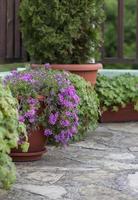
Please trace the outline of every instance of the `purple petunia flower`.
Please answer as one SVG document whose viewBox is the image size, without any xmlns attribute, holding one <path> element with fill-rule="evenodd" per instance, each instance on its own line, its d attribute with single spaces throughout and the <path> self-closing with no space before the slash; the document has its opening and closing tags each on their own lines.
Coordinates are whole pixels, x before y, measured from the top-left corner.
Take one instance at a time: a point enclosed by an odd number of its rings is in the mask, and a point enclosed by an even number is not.
<svg viewBox="0 0 138 200">
<path fill-rule="evenodd" d="M 51 130 L 50 129 L 46 129 L 44 132 L 44 135 L 47 136 L 47 137 L 52 135 L 53 134 Z"/>
<path fill-rule="evenodd" d="M 25 120 L 24 116 L 19 116 L 19 122 L 24 123 L 25 121 Z"/>
<path fill-rule="evenodd" d="M 35 122 L 36 116 L 36 112 L 34 108 L 25 113 L 25 117 L 28 118 L 29 122 L 31 123 Z"/>
<path fill-rule="evenodd" d="M 76 132 L 78 131 L 76 126 L 74 126 L 71 128 L 71 132 L 74 134 L 78 133 Z"/>
<path fill-rule="evenodd" d="M 31 74 L 26 74 L 28 73 L 24 74 L 23 74 L 20 79 L 27 82 L 32 82 L 33 78 Z"/>
<path fill-rule="evenodd" d="M 70 125 L 70 124 L 69 120 L 61 120 L 60 123 L 62 126 L 66 127 Z"/>
<path fill-rule="evenodd" d="M 45 63 L 44 65 L 45 69 L 50 69 L 51 67 L 49 63 Z"/>
<path fill-rule="evenodd" d="M 17 77 L 19 73 L 18 72 L 17 70 L 14 70 L 11 72 L 12 76 Z"/>
<path fill-rule="evenodd" d="M 55 135 L 55 139 L 57 143 L 61 142 L 62 144 L 66 144 L 65 133 L 65 131 L 61 131 L 61 133 L 57 135 Z"/>
<path fill-rule="evenodd" d="M 69 111 L 66 111 L 65 113 L 67 117 L 71 117 L 72 115 L 73 114 Z"/>
<path fill-rule="evenodd" d="M 38 103 L 38 100 L 31 97 L 26 101 L 31 105 L 34 106 Z"/>
<path fill-rule="evenodd" d="M 49 117 L 49 122 L 51 125 L 55 125 L 57 121 L 59 114 L 57 111 L 55 114 L 51 113 Z"/>
<path fill-rule="evenodd" d="M 25 114 L 26 117 L 31 117 L 35 115 L 36 113 L 35 109 L 32 109 L 27 112 Z"/>
</svg>

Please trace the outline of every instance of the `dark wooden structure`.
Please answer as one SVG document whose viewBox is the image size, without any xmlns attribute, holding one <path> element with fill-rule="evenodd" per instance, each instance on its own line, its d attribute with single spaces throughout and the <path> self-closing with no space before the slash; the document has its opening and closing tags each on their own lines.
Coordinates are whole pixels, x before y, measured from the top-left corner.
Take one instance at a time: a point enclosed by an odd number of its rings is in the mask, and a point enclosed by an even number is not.
<svg viewBox="0 0 138 200">
<path fill-rule="evenodd" d="M 19 5 L 21 0 L 0 0 L 0 63 L 8 62 L 25 61 L 27 60 L 27 55 L 23 47 L 21 36 L 19 29 L 19 19 L 18 15 Z M 111 58 L 105 57 L 104 51 L 104 47 L 103 46 L 102 55 L 102 62 L 106 64 L 122 63 L 127 64 L 138 64 L 138 4 L 138 0 L 134 0 L 137 1 L 136 11 L 137 13 L 137 18 L 136 39 L 136 54 L 135 58 L 131 59 L 125 58 L 124 53 L 124 18 L 125 0 L 116 0 L 114 1 L 118 1 L 118 8 L 117 31 L 117 56 Z"/>
<path fill-rule="evenodd" d="M 27 59 L 27 55 L 24 49 L 22 44 L 21 35 L 19 29 L 19 21 L 18 12 L 19 8 L 20 0 L 0 0 L 0 63 L 9 62 L 24 61 Z"/>
<path fill-rule="evenodd" d="M 125 57 L 124 52 L 124 24 L 125 6 L 125 0 L 116 0 L 114 1 L 118 1 L 118 9 L 117 26 L 117 56 L 115 57 L 109 57 L 111 58 L 105 57 L 104 48 L 103 46 L 102 55 L 102 62 L 106 64 L 115 64 L 119 63 L 126 64 L 138 64 L 138 0 L 134 0 L 136 1 L 136 15 L 137 13 L 136 22 L 136 51 L 135 58 L 130 59 Z"/>
</svg>

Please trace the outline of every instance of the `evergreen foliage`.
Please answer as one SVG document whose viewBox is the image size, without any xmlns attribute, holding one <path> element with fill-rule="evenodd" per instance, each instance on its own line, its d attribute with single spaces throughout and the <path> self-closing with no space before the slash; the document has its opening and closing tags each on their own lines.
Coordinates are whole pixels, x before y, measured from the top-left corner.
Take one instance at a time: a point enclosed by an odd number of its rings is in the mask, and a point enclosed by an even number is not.
<svg viewBox="0 0 138 200">
<path fill-rule="evenodd" d="M 101 42 L 101 24 L 104 18 L 103 11 L 103 0 L 40 0 L 22 0 L 21 3 L 20 9 L 21 25 L 21 29 L 26 48 L 28 51 L 32 59 L 40 63 L 45 63 L 45 61 L 52 63 L 60 64 L 69 63 L 88 63 L 93 58 L 97 56 Z"/>
</svg>

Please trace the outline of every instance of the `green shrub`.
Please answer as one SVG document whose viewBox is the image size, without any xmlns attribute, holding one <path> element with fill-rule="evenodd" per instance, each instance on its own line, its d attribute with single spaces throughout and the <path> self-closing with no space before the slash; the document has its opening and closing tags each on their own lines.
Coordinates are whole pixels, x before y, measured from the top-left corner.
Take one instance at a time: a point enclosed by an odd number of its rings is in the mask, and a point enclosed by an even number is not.
<svg viewBox="0 0 138 200">
<path fill-rule="evenodd" d="M 74 138 L 74 140 L 79 140 L 83 138 L 87 133 L 90 130 L 94 130 L 97 126 L 97 124 L 99 116 L 99 100 L 97 95 L 93 87 L 93 86 L 84 80 L 84 79 L 77 75 L 73 74 L 70 73 L 69 76 L 70 81 L 71 81 L 75 88 L 79 97 L 80 97 L 80 103 L 78 108 L 79 114 L 79 126 L 78 133 Z"/>
<path fill-rule="evenodd" d="M 124 75 L 116 76 L 112 78 L 107 77 L 102 75 L 99 75 L 97 80 L 96 87 L 96 91 L 99 97 L 101 106 L 104 112 L 105 111 L 112 107 L 113 111 L 118 111 L 118 106 L 126 107 L 126 104 L 133 102 L 135 106 L 135 109 L 138 110 L 138 77 L 130 75 L 131 74 L 126 74 Z"/>
<path fill-rule="evenodd" d="M 82 1 L 74 0 L 38 0 L 22 0 L 20 9 L 21 25 L 21 29 L 23 36 L 24 41 L 26 48 L 30 55 L 32 59 L 41 63 L 45 63 L 45 61 L 52 63 L 85 63 L 89 62 L 91 58 L 95 57 L 99 49 L 101 42 L 101 24 L 104 18 L 103 15 L 103 0 L 80 0 Z"/>
<path fill-rule="evenodd" d="M 15 180 L 15 167 L 11 159 L 8 155 L 10 152 L 11 148 L 13 148 L 17 146 L 19 138 L 19 132 L 25 133 L 25 128 L 23 124 L 19 124 L 18 119 L 17 103 L 15 99 L 13 98 L 9 89 L 3 87 L 1 83 L 0 85 L 0 181 L 5 189 L 9 189 L 11 185 Z"/>
</svg>

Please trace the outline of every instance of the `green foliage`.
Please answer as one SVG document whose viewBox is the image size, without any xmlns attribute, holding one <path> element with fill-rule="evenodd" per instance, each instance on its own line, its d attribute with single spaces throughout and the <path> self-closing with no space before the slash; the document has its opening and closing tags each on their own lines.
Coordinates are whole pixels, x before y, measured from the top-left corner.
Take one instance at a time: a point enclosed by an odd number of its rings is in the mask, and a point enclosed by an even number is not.
<svg viewBox="0 0 138 200">
<path fill-rule="evenodd" d="M 131 74 L 124 74 L 126 75 L 122 75 L 111 78 L 101 75 L 98 76 L 96 87 L 96 91 L 99 97 L 101 106 L 102 106 L 103 111 L 107 110 L 107 109 L 111 108 L 115 111 L 117 111 L 119 106 L 125 107 L 126 105 L 127 104 L 132 102 L 135 106 L 135 109 L 138 110 L 138 77 L 130 75 Z"/>
<path fill-rule="evenodd" d="M 104 18 L 103 11 L 103 0 L 61 0 L 22 0 L 20 8 L 21 28 L 25 45 L 32 59 L 41 63 L 45 63 L 45 61 L 52 63 L 85 63 L 89 62 L 91 58 L 95 57 L 99 49 L 101 42 L 101 24 Z"/>
<path fill-rule="evenodd" d="M 19 132 L 21 129 L 22 133 L 25 133 L 25 128 L 23 124 L 19 124 L 18 120 L 17 101 L 13 98 L 9 89 L 8 88 L 4 88 L 1 83 L 0 86 L 0 181 L 5 189 L 9 189 L 11 185 L 15 180 L 15 169 L 14 165 L 11 160 L 11 158 L 7 155 L 9 154 L 11 149 L 17 146 L 19 138 Z"/>
<path fill-rule="evenodd" d="M 97 126 L 97 124 L 99 116 L 99 100 L 97 95 L 93 87 L 93 86 L 84 80 L 84 79 L 77 75 L 73 74 L 70 73 L 69 78 L 72 83 L 74 86 L 80 99 L 80 103 L 78 108 L 79 114 L 79 128 L 78 133 L 74 138 L 74 140 L 81 140 L 86 135 L 89 130 L 94 130 Z"/>
</svg>

